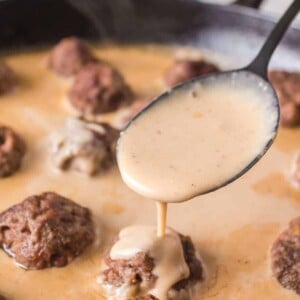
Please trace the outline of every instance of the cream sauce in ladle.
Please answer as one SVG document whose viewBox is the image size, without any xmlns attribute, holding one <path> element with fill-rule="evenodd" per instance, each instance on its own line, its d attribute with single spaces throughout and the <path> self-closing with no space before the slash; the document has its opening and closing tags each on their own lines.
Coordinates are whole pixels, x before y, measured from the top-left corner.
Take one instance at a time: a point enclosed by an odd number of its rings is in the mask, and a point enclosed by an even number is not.
<svg viewBox="0 0 300 300">
<path fill-rule="evenodd" d="M 275 135 L 278 116 L 277 108 L 273 104 L 274 95 L 263 82 L 259 87 L 244 79 L 245 75 L 234 75 L 228 76 L 220 76 L 200 82 L 191 83 L 188 88 L 178 89 L 152 105 L 147 111 L 134 120 L 121 136 L 118 147 L 118 162 L 122 177 L 126 184 L 138 193 L 148 198 L 164 202 L 182 202 L 221 186 L 229 180 L 237 175 L 256 158 Z"/>
</svg>

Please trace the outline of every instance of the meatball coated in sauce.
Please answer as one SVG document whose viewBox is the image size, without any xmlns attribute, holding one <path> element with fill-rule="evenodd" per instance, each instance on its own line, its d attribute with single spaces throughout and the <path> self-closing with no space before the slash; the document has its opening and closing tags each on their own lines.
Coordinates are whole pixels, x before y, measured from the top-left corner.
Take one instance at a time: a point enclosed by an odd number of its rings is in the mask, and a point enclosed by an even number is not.
<svg viewBox="0 0 300 300">
<path fill-rule="evenodd" d="M 19 135 L 12 129 L 6 126 L 0 125 L 0 178 L 10 176 L 16 172 L 21 166 L 23 157 L 25 153 L 26 149 L 25 144 Z"/>
<path fill-rule="evenodd" d="M 290 222 L 288 229 L 282 232 L 274 243 L 271 250 L 271 255 L 272 271 L 274 276 L 284 288 L 293 290 L 300 295 L 300 216 Z"/>
<path fill-rule="evenodd" d="M 168 86 L 172 87 L 183 82 L 199 76 L 217 72 L 221 70 L 215 65 L 202 59 L 198 60 L 181 59 L 177 59 L 167 72 L 166 71 L 165 77 L 165 81 Z"/>
<path fill-rule="evenodd" d="M 272 83 L 273 84 L 279 98 L 281 109 L 281 125 L 285 127 L 292 127 L 300 125 L 300 73 L 275 70 L 270 72 L 269 73 L 269 78 Z"/>
<path fill-rule="evenodd" d="M 58 129 L 51 137 L 51 143 L 52 161 L 56 167 L 62 170 L 73 170 L 92 176 L 108 168 L 114 160 L 115 156 L 115 152 L 116 142 L 119 136 L 119 131 L 104 123 L 91 123 L 77 119 L 70 118 L 65 123 L 62 128 Z"/>
<path fill-rule="evenodd" d="M 114 111 L 123 106 L 129 105 L 133 99 L 133 94 L 131 90 L 120 73 L 112 67 L 106 64 L 100 63 L 91 63 L 82 68 L 75 78 L 75 81 L 69 93 L 69 100 L 74 109 L 83 115 L 95 115 Z"/>
<path fill-rule="evenodd" d="M 78 256 L 93 242 L 95 237 L 92 219 L 90 211 L 86 208 L 80 206 L 74 202 L 55 193 L 47 192 L 42 194 L 29 197 L 19 204 L 13 206 L 0 214 L 0 243 L 4 250 L 13 257 L 17 264 L 27 269 L 41 269 L 51 267 L 62 267 L 68 264 Z"/>
<path fill-rule="evenodd" d="M 180 235 L 180 237 L 183 249 L 185 260 L 188 266 L 190 271 L 190 275 L 188 278 L 184 279 L 177 283 L 174 287 L 175 290 L 179 291 L 186 288 L 188 285 L 197 283 L 198 281 L 202 281 L 205 279 L 204 276 L 204 270 L 201 262 L 198 258 L 197 255 L 196 250 L 190 237 L 182 235 Z"/>
<path fill-rule="evenodd" d="M 4 62 L 2 61 L 0 61 L 0 96 L 4 94 L 9 92 L 14 89 L 17 84 L 17 78 L 15 74 L 11 68 Z"/>
<path fill-rule="evenodd" d="M 103 285 L 110 285 L 110 290 L 119 288 L 124 286 L 124 287 L 129 288 L 128 295 L 126 299 L 131 300 L 160 300 L 150 294 L 144 295 L 139 295 L 140 287 L 143 287 L 143 290 L 149 290 L 154 287 L 157 277 L 153 272 L 155 267 L 155 262 L 147 253 L 141 252 L 128 260 L 115 260 L 111 259 L 109 253 L 107 255 L 105 259 L 105 264 L 107 268 L 103 271 L 101 278 Z M 204 281 L 204 271 L 202 263 L 198 258 L 195 248 L 190 238 L 186 236 L 179 235 L 183 249 L 184 257 L 190 273 L 189 277 L 178 282 L 174 285 L 170 291 L 170 299 L 178 299 L 178 293 L 182 293 L 184 291 L 188 292 L 188 289 L 199 282 Z"/>
<path fill-rule="evenodd" d="M 48 63 L 50 69 L 51 69 L 59 75 L 67 77 L 72 76 L 78 73 L 81 68 L 88 63 L 92 62 L 97 60 L 92 54 L 88 46 L 83 41 L 75 37 L 63 38 L 55 47 L 50 55 Z"/>
<path fill-rule="evenodd" d="M 124 285 L 132 286 L 140 283 L 151 286 L 155 283 L 156 277 L 152 272 L 155 266 L 152 258 L 147 254 L 142 252 L 139 253 L 129 260 L 112 260 L 108 254 L 105 258 L 105 262 L 107 269 L 102 273 L 103 282 L 112 286 L 117 287 Z"/>
</svg>

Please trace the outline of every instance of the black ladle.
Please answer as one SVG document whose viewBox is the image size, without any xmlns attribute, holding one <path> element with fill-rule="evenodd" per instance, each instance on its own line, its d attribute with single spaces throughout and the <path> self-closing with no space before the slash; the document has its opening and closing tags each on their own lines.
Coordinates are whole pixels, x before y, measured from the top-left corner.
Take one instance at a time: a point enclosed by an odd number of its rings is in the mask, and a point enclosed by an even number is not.
<svg viewBox="0 0 300 300">
<path fill-rule="evenodd" d="M 232 182 L 241 176 L 257 163 L 270 147 L 274 141 L 278 130 L 280 113 L 279 103 L 278 98 L 271 83 L 268 80 L 268 68 L 269 62 L 274 51 L 296 15 L 300 9 L 300 0 L 294 0 L 273 30 L 257 56 L 249 66 L 241 69 L 214 74 L 206 76 L 202 76 L 183 83 L 175 87 L 161 95 L 147 107 L 135 117 L 133 121 L 140 117 L 142 114 L 146 114 L 154 105 L 169 98 L 172 93 L 179 91 L 183 91 L 190 92 L 196 84 L 219 80 L 224 81 L 224 78 L 230 78 L 231 82 L 238 81 L 242 78 L 251 84 L 253 84 L 271 95 L 271 96 L 267 98 L 270 102 L 270 107 L 272 107 L 272 133 L 268 138 L 261 151 L 250 163 L 237 174 L 218 185 L 211 188 L 204 192 L 202 190 L 201 194 L 207 193 L 218 189 Z M 122 134 L 119 142 L 119 146 L 122 142 Z M 125 131 L 131 124 L 130 122 L 124 130 Z M 122 168 L 120 168 L 121 173 L 122 175 Z M 197 196 L 196 192 L 194 196 Z"/>
</svg>

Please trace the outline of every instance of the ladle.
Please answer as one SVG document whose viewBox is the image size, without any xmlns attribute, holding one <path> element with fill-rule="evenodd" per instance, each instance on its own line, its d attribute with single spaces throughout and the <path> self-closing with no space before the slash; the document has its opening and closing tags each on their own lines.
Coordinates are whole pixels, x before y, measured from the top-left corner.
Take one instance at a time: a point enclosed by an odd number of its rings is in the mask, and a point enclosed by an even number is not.
<svg viewBox="0 0 300 300">
<path fill-rule="evenodd" d="M 278 129 L 279 123 L 280 111 L 278 98 L 274 89 L 270 82 L 268 81 L 267 72 L 269 61 L 274 51 L 294 18 L 300 10 L 300 0 L 294 0 L 273 30 L 257 56 L 249 66 L 241 69 L 223 72 L 195 78 L 179 85 L 164 93 L 157 98 L 133 119 L 124 130 L 119 140 L 117 154 L 120 170 L 123 178 L 127 184 L 137 191 L 131 183 L 140 179 L 138 178 L 129 178 L 131 174 L 128 176 L 120 163 L 119 154 L 122 143 L 123 137 L 126 136 L 126 132 L 138 119 L 146 114 L 162 101 L 169 100 L 173 93 L 182 92 L 191 93 L 196 84 L 204 85 L 211 82 L 225 81 L 238 84 L 241 80 L 247 84 L 252 85 L 261 89 L 270 95 L 264 99 L 262 96 L 262 101 L 269 101 L 269 105 L 272 109 L 272 115 L 271 134 L 266 137 L 266 140 L 258 154 L 256 153 L 252 160 L 245 165 L 239 172 L 217 184 L 208 188 L 204 191 L 194 191 L 194 194 L 190 195 L 188 199 L 182 199 L 174 202 L 180 202 L 218 189 L 232 182 L 244 174 L 257 163 L 270 147 L 275 139 Z M 169 202 L 168 199 L 154 199 L 156 200 Z M 157 174 L 158 178 L 161 174 Z"/>
</svg>

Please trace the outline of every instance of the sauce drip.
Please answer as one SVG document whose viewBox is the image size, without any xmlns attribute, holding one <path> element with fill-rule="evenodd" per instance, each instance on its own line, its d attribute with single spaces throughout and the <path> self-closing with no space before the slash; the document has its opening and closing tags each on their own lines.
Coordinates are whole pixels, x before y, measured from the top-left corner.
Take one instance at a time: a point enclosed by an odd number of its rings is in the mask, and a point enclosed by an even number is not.
<svg viewBox="0 0 300 300">
<path fill-rule="evenodd" d="M 148 291 L 144 291 L 142 292 L 151 294 L 162 300 L 168 300 L 168 293 L 174 284 L 181 280 L 189 277 L 190 272 L 185 260 L 181 241 L 179 235 L 174 230 L 167 228 L 163 238 L 157 237 L 156 226 L 131 226 L 123 229 L 119 234 L 119 239 L 112 248 L 110 253 L 110 257 L 115 260 L 120 259 L 130 259 L 140 252 L 146 252 L 154 261 L 155 267 L 153 272 L 157 277 L 154 288 Z"/>
<path fill-rule="evenodd" d="M 167 203 L 163 202 L 156 202 L 157 208 L 157 236 L 160 237 L 164 237 L 166 229 L 167 219 Z"/>
</svg>

